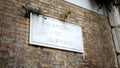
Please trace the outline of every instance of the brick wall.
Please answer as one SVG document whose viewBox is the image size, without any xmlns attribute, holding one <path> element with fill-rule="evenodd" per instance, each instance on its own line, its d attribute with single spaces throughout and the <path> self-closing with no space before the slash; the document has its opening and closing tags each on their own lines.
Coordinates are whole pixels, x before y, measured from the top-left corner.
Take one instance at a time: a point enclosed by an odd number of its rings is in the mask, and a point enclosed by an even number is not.
<svg viewBox="0 0 120 68">
<path fill-rule="evenodd" d="M 118 68 L 117 65 L 116 57 L 111 33 L 111 27 L 110 29 L 108 18 L 104 16 L 98 14 L 79 7 L 71 4 L 62 0 L 0 0 L 0 68 Z M 48 48 L 29 45 L 28 41 L 29 37 L 29 19 L 25 19 L 22 15 L 21 13 L 23 9 L 22 8 L 23 4 L 25 6 L 30 6 L 36 8 L 41 8 L 44 12 L 45 15 L 54 18 L 59 19 L 59 15 L 67 10 L 71 10 L 73 12 L 72 13 L 68 19 L 66 21 L 77 25 L 82 27 L 84 43 L 84 48 L 85 52 L 83 54 L 72 52 L 61 50 Z"/>
</svg>

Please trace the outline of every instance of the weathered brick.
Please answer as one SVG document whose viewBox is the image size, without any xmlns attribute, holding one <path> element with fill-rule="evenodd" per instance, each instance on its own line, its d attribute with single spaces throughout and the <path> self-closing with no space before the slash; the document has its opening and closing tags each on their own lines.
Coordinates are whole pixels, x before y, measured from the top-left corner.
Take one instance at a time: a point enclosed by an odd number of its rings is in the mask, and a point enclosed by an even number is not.
<svg viewBox="0 0 120 68">
<path fill-rule="evenodd" d="M 5 0 L 0 0 L 0 45 L 0 64 L 2 68 L 105 68 L 110 68 L 110 67 L 114 68 L 118 68 L 117 65 L 114 49 L 114 47 L 111 34 L 111 29 L 109 25 L 109 22 L 106 16 L 101 15 L 85 9 L 74 5 L 64 1 L 65 0 L 9 0 L 3 1 Z M 36 8 L 41 8 L 46 16 L 48 16 L 56 19 L 60 19 L 60 14 L 65 12 L 66 10 L 70 10 L 72 13 L 68 19 L 66 21 L 68 22 L 82 27 L 84 43 L 84 48 L 85 52 L 83 54 L 77 53 L 61 50 L 48 48 L 37 46 L 29 45 L 28 40 L 29 42 L 29 30 L 30 20 L 23 17 L 22 14 L 21 15 L 23 9 L 22 8 L 23 4 L 25 6 L 30 6 Z M 6 58 L 1 58 L 2 57 L 8 57 Z M 4 61 L 3 64 L 1 61 Z"/>
</svg>

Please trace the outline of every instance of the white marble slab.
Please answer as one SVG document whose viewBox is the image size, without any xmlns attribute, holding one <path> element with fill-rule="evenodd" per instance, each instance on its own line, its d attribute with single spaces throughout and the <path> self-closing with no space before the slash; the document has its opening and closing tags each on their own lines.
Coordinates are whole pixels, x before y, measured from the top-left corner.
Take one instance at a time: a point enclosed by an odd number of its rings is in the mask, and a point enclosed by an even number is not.
<svg viewBox="0 0 120 68">
<path fill-rule="evenodd" d="M 112 11 L 110 12 L 109 13 L 109 18 L 111 26 L 116 27 L 120 27 L 120 13 L 118 7 L 113 7 Z"/>
<path fill-rule="evenodd" d="M 118 53 L 120 53 L 120 28 L 116 27 L 112 29 L 112 32 L 115 45 L 116 51 Z"/>
<path fill-rule="evenodd" d="M 43 46 L 47 47 L 60 49 L 72 51 L 77 52 L 83 52 L 83 45 L 82 32 L 81 28 L 79 26 L 72 24 L 66 22 L 60 21 L 59 20 L 47 17 L 45 18 L 47 19 L 42 18 L 42 16 L 38 16 L 31 14 L 30 19 L 30 34 L 29 43 L 34 45 Z"/>
<path fill-rule="evenodd" d="M 95 2 L 93 1 L 95 0 L 64 0 L 66 1 L 76 5 L 82 7 L 91 11 L 93 11 L 100 14 L 108 16 L 107 15 L 107 14 L 106 10 L 102 8 L 99 10 L 97 9 L 99 8 Z"/>
</svg>

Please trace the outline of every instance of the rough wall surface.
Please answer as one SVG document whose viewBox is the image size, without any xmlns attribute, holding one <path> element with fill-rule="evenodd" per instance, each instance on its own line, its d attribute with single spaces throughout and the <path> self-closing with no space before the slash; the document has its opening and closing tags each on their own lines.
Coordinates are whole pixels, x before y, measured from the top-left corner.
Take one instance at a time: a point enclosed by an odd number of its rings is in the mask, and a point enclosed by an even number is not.
<svg viewBox="0 0 120 68">
<path fill-rule="evenodd" d="M 117 65 L 116 57 L 111 33 L 111 29 L 109 25 L 107 17 L 103 16 L 98 14 L 84 9 L 71 4 L 62 0 L 0 0 L 0 68 L 118 68 Z M 35 8 L 41 8 L 44 12 L 45 15 L 54 18 L 59 19 L 59 15 L 67 10 L 71 10 L 72 12 L 71 16 L 65 21 L 81 26 L 83 31 L 84 47 L 85 52 L 83 54 L 72 52 L 54 49 L 47 48 L 43 47 L 39 47 L 31 45 L 28 44 L 29 34 L 29 19 L 25 19 L 21 14 L 23 5 L 26 6 L 31 6 Z"/>
</svg>

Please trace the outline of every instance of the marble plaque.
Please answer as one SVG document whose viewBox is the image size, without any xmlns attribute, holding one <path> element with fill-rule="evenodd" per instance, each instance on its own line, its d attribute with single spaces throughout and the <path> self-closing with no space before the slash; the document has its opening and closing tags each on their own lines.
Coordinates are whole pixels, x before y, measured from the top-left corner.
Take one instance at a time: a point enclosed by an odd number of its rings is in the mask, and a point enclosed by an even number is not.
<svg viewBox="0 0 120 68">
<path fill-rule="evenodd" d="M 45 20 L 41 15 L 39 16 L 32 14 L 30 16 L 30 33 L 29 44 L 31 44 L 35 45 L 48 47 L 53 48 L 61 49 L 70 51 L 79 52 L 83 52 L 83 45 L 82 32 L 80 27 L 73 24 L 67 23 L 68 22 L 59 21 L 59 20 L 48 17 L 45 17 Z"/>
</svg>

